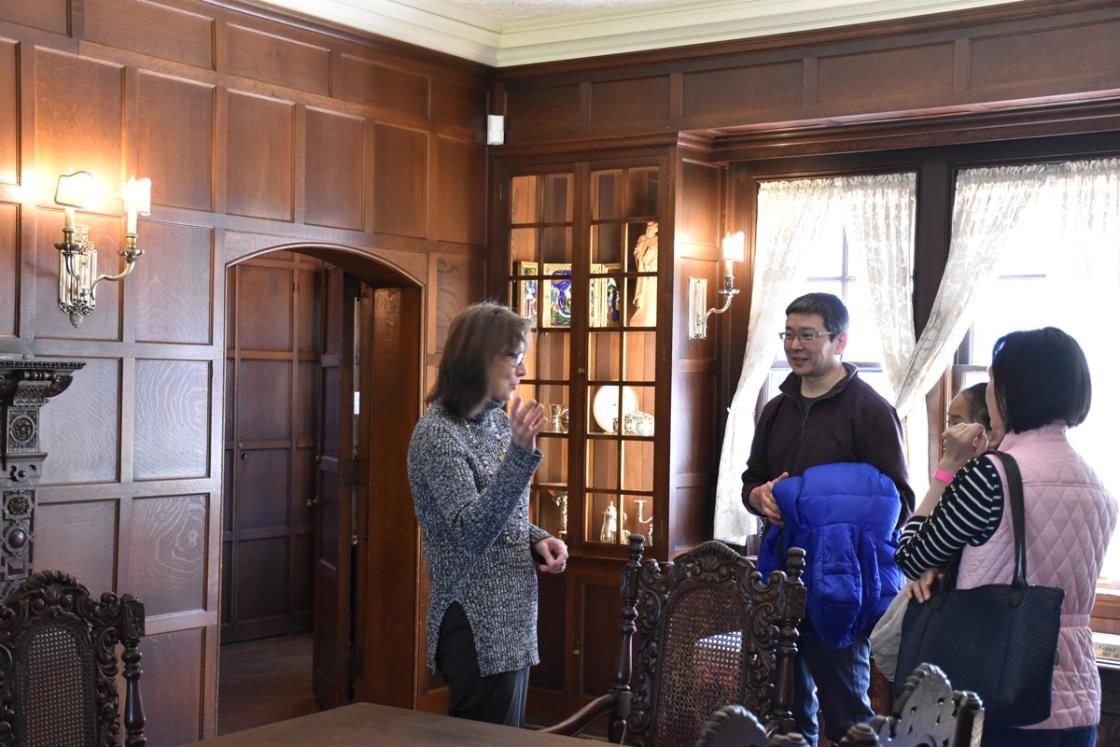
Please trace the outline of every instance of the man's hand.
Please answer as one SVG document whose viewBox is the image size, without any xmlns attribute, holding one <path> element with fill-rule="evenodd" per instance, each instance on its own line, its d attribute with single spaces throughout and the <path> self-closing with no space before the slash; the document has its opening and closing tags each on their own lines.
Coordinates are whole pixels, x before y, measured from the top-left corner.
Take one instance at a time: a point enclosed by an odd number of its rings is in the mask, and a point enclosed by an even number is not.
<svg viewBox="0 0 1120 747">
<path fill-rule="evenodd" d="M 524 404 L 520 397 L 514 397 L 510 417 L 512 442 L 527 451 L 534 452 L 536 448 L 536 438 L 546 424 L 545 407 L 532 399 Z"/>
<path fill-rule="evenodd" d="M 751 506 L 776 526 L 785 526 L 781 514 L 780 509 L 773 495 L 773 488 L 776 484 L 789 476 L 787 471 L 777 477 L 752 489 L 749 494 L 748 499 Z"/>
<path fill-rule="evenodd" d="M 937 569 L 928 569 L 916 580 L 908 580 L 906 584 L 903 588 L 903 592 L 907 598 L 912 600 L 917 599 L 918 603 L 923 603 L 931 599 L 933 587 L 943 576 L 943 572 Z"/>
<path fill-rule="evenodd" d="M 566 544 L 560 539 L 553 537 L 547 537 L 534 545 L 534 550 L 545 562 L 537 566 L 541 573 L 551 573 L 556 574 L 561 573 L 565 570 L 568 551 Z"/>
</svg>

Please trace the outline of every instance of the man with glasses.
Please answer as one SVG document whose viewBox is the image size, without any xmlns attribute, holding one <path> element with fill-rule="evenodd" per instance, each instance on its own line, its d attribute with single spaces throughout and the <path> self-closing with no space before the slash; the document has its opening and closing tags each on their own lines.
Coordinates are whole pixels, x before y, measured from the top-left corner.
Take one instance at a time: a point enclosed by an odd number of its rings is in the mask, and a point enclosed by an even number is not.
<svg viewBox="0 0 1120 747">
<path fill-rule="evenodd" d="M 785 330 L 779 334 L 792 372 L 780 386 L 780 393 L 766 404 L 758 421 L 743 481 L 743 499 L 749 511 L 764 518 L 767 532 L 783 526 L 783 518 L 772 489 L 785 477 L 802 475 L 811 466 L 839 463 L 868 463 L 893 481 L 903 502 L 898 524 L 902 524 L 914 508 L 914 494 L 908 483 L 900 423 L 894 408 L 858 376 L 857 367 L 841 360 L 848 338 L 849 313 L 842 300 L 830 293 L 809 293 L 794 300 L 787 308 Z M 867 635 L 862 632 L 851 645 L 841 649 L 830 648 L 814 635 L 806 621 L 802 625 L 793 708 L 798 728 L 813 745 L 817 736 L 816 709 L 819 695 L 828 739 L 838 743 L 850 726 L 873 717 L 868 694 L 870 679 L 870 650 Z M 814 558 L 807 558 L 810 569 Z"/>
</svg>

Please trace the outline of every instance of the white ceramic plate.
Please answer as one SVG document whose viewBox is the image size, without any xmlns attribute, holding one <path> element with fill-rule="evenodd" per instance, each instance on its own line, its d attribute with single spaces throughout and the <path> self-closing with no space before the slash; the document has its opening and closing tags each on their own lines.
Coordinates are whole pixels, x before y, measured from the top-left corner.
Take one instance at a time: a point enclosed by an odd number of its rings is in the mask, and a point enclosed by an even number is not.
<svg viewBox="0 0 1120 747">
<path fill-rule="evenodd" d="M 592 404 L 592 413 L 595 421 L 604 432 L 615 433 L 618 429 L 614 425 L 614 420 L 620 418 L 618 406 L 620 386 L 600 386 L 595 395 Z M 638 401 L 637 394 L 631 386 L 622 386 L 621 390 L 622 402 L 622 417 L 637 409 Z"/>
</svg>

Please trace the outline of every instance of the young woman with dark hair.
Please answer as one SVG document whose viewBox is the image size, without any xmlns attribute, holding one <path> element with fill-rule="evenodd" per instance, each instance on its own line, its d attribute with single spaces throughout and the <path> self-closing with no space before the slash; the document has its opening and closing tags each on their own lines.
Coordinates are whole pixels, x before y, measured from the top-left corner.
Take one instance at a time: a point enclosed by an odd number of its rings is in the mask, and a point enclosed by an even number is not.
<svg viewBox="0 0 1120 747">
<path fill-rule="evenodd" d="M 1067 439 L 1066 430 L 1086 420 L 1091 400 L 1091 382 L 1087 362 L 1078 342 L 1056 327 L 1009 333 L 995 343 L 986 400 L 993 432 L 1004 433 L 1000 448 L 1016 458 L 1022 475 L 1025 513 L 1028 583 L 1065 589 L 1049 719 L 1018 729 L 985 718 L 983 740 L 984 747 L 1085 747 L 1093 745 L 1100 714 L 1100 685 L 1088 622 L 1095 598 L 1095 586 L 1117 518 L 1117 501 Z M 938 478 L 904 529 L 895 560 L 911 581 L 906 588 L 919 603 L 927 601 L 940 570 L 960 553 L 957 588 L 1010 583 L 1014 562 L 1010 510 L 1005 510 L 1006 480 L 1000 461 L 982 454 L 989 443 L 981 423 L 951 425 L 944 434 L 946 451 L 937 475 L 949 474 L 947 487 Z"/>
</svg>

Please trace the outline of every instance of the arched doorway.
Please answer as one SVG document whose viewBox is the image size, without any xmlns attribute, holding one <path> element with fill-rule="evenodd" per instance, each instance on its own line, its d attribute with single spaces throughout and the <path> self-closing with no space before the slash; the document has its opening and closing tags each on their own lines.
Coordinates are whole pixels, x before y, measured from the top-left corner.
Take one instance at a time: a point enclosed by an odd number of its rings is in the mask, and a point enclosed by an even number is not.
<svg viewBox="0 0 1120 747">
<path fill-rule="evenodd" d="M 346 247 L 302 244 L 267 248 L 238 257 L 226 264 L 226 376 L 221 625 L 222 646 L 218 703 L 220 733 L 359 700 L 412 706 L 416 665 L 417 534 L 407 482 L 406 459 L 409 435 L 422 407 L 423 286 L 404 271 L 365 252 Z"/>
</svg>

